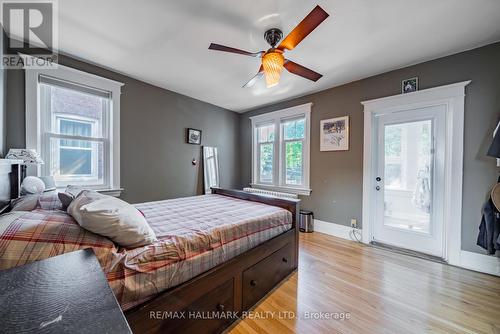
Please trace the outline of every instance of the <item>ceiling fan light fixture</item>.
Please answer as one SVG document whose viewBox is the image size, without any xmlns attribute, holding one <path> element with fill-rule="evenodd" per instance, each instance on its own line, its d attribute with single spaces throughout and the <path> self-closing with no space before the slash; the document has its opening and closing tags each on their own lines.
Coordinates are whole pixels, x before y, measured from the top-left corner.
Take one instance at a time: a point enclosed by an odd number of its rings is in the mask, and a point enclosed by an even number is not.
<svg viewBox="0 0 500 334">
<path fill-rule="evenodd" d="M 262 63 L 265 75 L 266 82 L 266 86 L 269 88 L 274 86 L 278 84 L 280 79 L 281 71 L 283 70 L 284 62 L 284 55 L 280 52 L 272 51 L 274 52 L 269 52 L 264 55 L 262 59 Z"/>
</svg>

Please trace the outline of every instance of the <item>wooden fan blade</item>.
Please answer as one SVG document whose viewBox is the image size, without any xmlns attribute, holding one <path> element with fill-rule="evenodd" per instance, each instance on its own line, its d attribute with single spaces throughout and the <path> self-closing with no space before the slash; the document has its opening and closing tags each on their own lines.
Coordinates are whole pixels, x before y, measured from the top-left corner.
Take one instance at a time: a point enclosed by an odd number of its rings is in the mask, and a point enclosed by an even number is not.
<svg viewBox="0 0 500 334">
<path fill-rule="evenodd" d="M 277 49 L 283 50 L 286 49 L 291 50 L 295 47 L 320 24 L 330 15 L 325 11 L 318 5 L 296 26 L 280 44 Z"/>
<path fill-rule="evenodd" d="M 320 79 L 322 75 L 301 65 L 289 60 L 285 60 L 284 66 L 289 72 L 300 76 L 313 81 L 315 82 Z"/>
<path fill-rule="evenodd" d="M 251 87 L 262 77 L 264 73 L 263 67 L 262 64 L 257 74 L 248 81 L 243 87 L 243 88 L 247 88 Z"/>
<path fill-rule="evenodd" d="M 219 44 L 211 43 L 209 47 L 209 49 L 214 50 L 227 52 L 256 57 L 261 57 L 264 52 L 263 51 L 259 52 L 253 53 L 238 49 L 221 45 Z"/>
</svg>

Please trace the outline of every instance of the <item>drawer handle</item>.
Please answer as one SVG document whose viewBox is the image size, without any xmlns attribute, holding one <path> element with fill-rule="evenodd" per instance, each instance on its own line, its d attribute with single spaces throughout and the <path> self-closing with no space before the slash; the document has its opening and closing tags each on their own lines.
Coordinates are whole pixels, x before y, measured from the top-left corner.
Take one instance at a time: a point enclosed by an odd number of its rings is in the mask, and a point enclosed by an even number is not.
<svg viewBox="0 0 500 334">
<path fill-rule="evenodd" d="M 223 312 L 225 308 L 226 307 L 222 304 L 218 304 L 217 306 L 217 310 L 221 312 Z"/>
<path fill-rule="evenodd" d="M 288 261 L 286 257 L 283 257 L 282 260 L 283 262 L 287 263 Z"/>
<path fill-rule="evenodd" d="M 254 287 L 257 286 L 257 281 L 255 280 L 251 280 L 250 283 L 250 285 Z"/>
</svg>

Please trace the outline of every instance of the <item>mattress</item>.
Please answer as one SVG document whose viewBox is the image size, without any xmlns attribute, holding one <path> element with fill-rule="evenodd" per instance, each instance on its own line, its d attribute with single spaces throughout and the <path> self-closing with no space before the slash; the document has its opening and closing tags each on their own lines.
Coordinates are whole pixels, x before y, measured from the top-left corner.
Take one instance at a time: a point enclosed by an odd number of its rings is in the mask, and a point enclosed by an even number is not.
<svg viewBox="0 0 500 334">
<path fill-rule="evenodd" d="M 79 249 L 92 247 L 122 308 L 126 310 L 147 300 L 167 289 L 183 283 L 196 276 L 243 253 L 248 250 L 290 229 L 292 225 L 292 216 L 289 211 L 276 207 L 219 195 L 205 195 L 139 204 L 135 205 L 143 214 L 159 239 L 155 244 L 133 249 L 119 248 L 106 238 L 93 234 L 83 229 L 68 215 L 61 211 L 38 210 L 14 214 L 0 223 L 0 270 Z"/>
</svg>

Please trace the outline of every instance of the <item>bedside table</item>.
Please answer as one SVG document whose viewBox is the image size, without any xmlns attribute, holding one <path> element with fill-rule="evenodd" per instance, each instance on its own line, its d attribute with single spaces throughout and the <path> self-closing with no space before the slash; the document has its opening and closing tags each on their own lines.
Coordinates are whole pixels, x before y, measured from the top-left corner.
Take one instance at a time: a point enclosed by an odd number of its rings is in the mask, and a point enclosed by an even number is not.
<svg viewBox="0 0 500 334">
<path fill-rule="evenodd" d="M 65 254 L 6 270 L 0 271 L 0 332 L 5 333 L 111 333 L 132 333 L 118 303 L 92 250 L 86 249 Z"/>
</svg>

